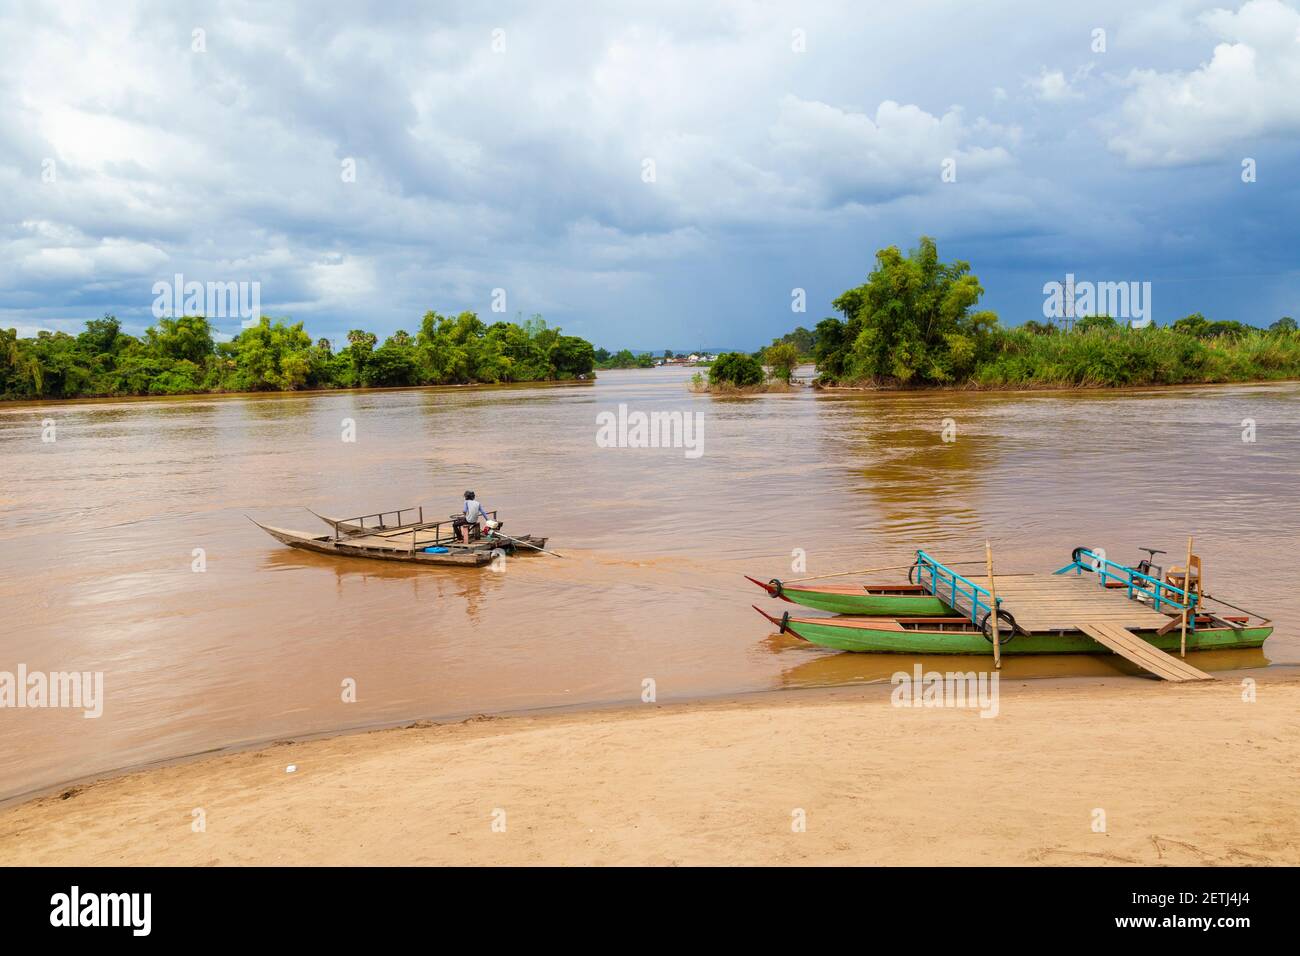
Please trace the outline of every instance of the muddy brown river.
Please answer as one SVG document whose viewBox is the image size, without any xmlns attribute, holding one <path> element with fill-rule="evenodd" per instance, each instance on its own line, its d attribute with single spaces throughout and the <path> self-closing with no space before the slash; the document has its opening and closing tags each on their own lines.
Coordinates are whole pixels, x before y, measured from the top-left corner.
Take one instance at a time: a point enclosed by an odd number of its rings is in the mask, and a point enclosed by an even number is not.
<svg viewBox="0 0 1300 956">
<path fill-rule="evenodd" d="M 988 536 L 1000 571 L 1049 571 L 1067 563 L 1074 545 L 1104 546 L 1113 559 L 1134 563 L 1143 544 L 1181 555 L 1193 533 L 1211 593 L 1274 617 L 1275 633 L 1261 651 L 1196 655 L 1194 664 L 1208 670 L 1300 661 L 1300 601 L 1295 588 L 1300 521 L 1300 384 L 1115 392 L 891 395 L 810 391 L 730 399 L 692 394 L 683 369 L 605 372 L 597 382 L 569 386 L 414 390 L 0 405 L 0 672 L 102 672 L 102 716 L 68 708 L 0 708 L 0 799 L 111 770 L 271 738 L 430 718 L 639 700 L 649 679 L 660 701 L 758 690 L 886 679 L 910 659 L 835 653 L 779 636 L 749 606 L 779 607 L 740 575 L 799 577 L 791 565 L 802 554 L 809 574 L 906 562 L 918 546 L 951 561 L 981 557 Z M 428 515 L 456 512 L 466 487 L 503 515 L 506 532 L 546 534 L 563 557 L 514 557 L 501 570 L 432 568 L 310 554 L 278 544 L 246 519 L 319 533 L 324 527 L 304 509 L 342 516 L 423 504 Z M 619 448 L 619 428 L 598 443 L 598 414 L 698 412 L 702 428 L 691 448 Z M 1027 678 L 1121 672 L 1111 658 L 1007 658 L 1005 674 Z"/>
</svg>

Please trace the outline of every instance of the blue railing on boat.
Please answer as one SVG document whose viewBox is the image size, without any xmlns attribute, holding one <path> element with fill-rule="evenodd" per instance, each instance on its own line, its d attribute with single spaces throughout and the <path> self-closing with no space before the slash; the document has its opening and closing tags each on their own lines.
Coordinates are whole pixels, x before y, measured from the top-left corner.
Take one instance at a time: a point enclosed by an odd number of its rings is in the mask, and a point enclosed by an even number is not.
<svg viewBox="0 0 1300 956">
<path fill-rule="evenodd" d="M 1098 573 L 1101 587 L 1106 587 L 1109 581 L 1117 581 L 1125 586 L 1129 598 L 1135 599 L 1139 594 L 1149 599 L 1153 608 L 1159 610 L 1189 611 L 1189 626 L 1195 627 L 1195 609 L 1199 601 L 1199 592 L 1192 592 L 1190 603 L 1185 591 L 1133 568 L 1115 563 L 1099 553 L 1087 548 L 1075 548 L 1071 563 L 1053 573 L 1060 575 L 1073 570 L 1080 574 L 1084 571 Z"/>
<path fill-rule="evenodd" d="M 922 550 L 918 549 L 915 568 L 918 583 L 926 587 L 932 594 L 977 625 L 981 624 L 984 616 L 991 608 L 991 596 L 988 590 L 949 568 Z M 1002 605 L 1000 598 L 996 603 Z"/>
</svg>

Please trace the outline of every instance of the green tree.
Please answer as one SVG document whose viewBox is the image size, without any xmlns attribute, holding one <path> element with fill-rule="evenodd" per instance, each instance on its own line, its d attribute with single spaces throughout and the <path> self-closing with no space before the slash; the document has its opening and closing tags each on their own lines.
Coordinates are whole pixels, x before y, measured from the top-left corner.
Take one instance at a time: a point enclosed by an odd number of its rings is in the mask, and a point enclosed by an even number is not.
<svg viewBox="0 0 1300 956">
<path fill-rule="evenodd" d="M 1192 335 L 1199 338 L 1204 337 L 1210 323 L 1201 313 L 1197 312 L 1188 315 L 1175 321 L 1171 326 L 1175 331 Z"/>
<path fill-rule="evenodd" d="M 0 397 L 14 398 L 32 394 L 26 368 L 26 358 L 20 346 L 16 329 L 0 329 Z"/>
<path fill-rule="evenodd" d="M 148 348 L 159 357 L 180 361 L 187 361 L 201 367 L 213 352 L 212 328 L 206 318 L 199 316 L 183 316 L 176 318 L 159 318 L 157 325 L 146 330 L 145 339 Z"/>
<path fill-rule="evenodd" d="M 234 383 L 239 390 L 298 389 L 306 387 L 310 374 L 312 341 L 300 322 L 288 326 L 282 321 L 263 316 L 257 324 L 243 330 L 232 343 L 238 370 Z"/>
<path fill-rule="evenodd" d="M 937 384 L 955 381 L 971 373 L 981 355 L 990 351 L 997 318 L 991 311 L 972 311 L 984 291 L 966 262 L 941 263 L 934 240 L 922 236 L 919 248 L 905 256 L 893 245 L 876 253 L 876 267 L 862 286 L 846 291 L 832 303 L 847 317 L 846 334 L 852 337 L 849 371 L 856 376 L 897 381 L 902 384 Z"/>
<path fill-rule="evenodd" d="M 1172 328 L 1176 331 L 1191 335 L 1201 339 L 1222 338 L 1237 339 L 1248 334 L 1252 331 L 1251 327 L 1237 321 L 1227 320 L 1209 321 L 1201 313 L 1197 312 L 1184 317 L 1174 322 Z"/>
<path fill-rule="evenodd" d="M 466 311 L 453 318 L 429 310 L 423 318 L 417 341 L 427 381 L 449 385 L 474 381 L 478 344 L 488 330 L 474 312 Z"/>
<path fill-rule="evenodd" d="M 773 377 L 789 383 L 793 371 L 799 362 L 800 354 L 796 346 L 791 342 L 778 342 L 765 349 L 763 359 L 765 363 L 771 370 Z"/>
<path fill-rule="evenodd" d="M 782 344 L 790 344 L 797 350 L 797 354 L 801 357 L 813 355 L 816 344 L 816 333 L 800 326 L 792 331 L 777 339 L 773 339 L 773 345 Z"/>
<path fill-rule="evenodd" d="M 47 395 L 68 398 L 94 393 L 94 376 L 89 357 L 78 346 L 78 339 L 66 333 L 40 330 L 34 340 L 30 340 L 23 350 L 26 354 L 27 378 L 35 396 Z"/>
<path fill-rule="evenodd" d="M 720 354 L 709 370 L 709 381 L 711 385 L 727 385 L 739 387 L 750 387 L 762 384 L 765 376 L 759 361 L 749 355 L 735 352 Z"/>
<path fill-rule="evenodd" d="M 846 375 L 848 370 L 849 349 L 850 341 L 847 324 L 833 317 L 827 317 L 816 325 L 813 356 L 820 376 L 834 380 L 839 379 Z"/>
<path fill-rule="evenodd" d="M 352 384 L 361 386 L 365 381 L 367 364 L 377 341 L 377 336 L 369 331 L 354 329 L 348 332 L 346 336 L 349 343 L 347 351 L 350 363 Z"/>
<path fill-rule="evenodd" d="M 1207 331 L 1209 337 L 1226 337 L 1232 339 L 1238 339 L 1254 331 L 1251 326 L 1234 320 L 1217 320 L 1209 323 Z"/>
<path fill-rule="evenodd" d="M 419 357 L 415 348 L 409 344 L 404 344 L 391 338 L 367 356 L 362 380 L 362 384 L 369 387 L 394 387 L 418 384 L 421 375 Z"/>
<path fill-rule="evenodd" d="M 1269 326 L 1269 331 L 1281 333 L 1292 333 L 1297 331 L 1297 323 L 1295 319 L 1289 316 L 1284 316 Z"/>
<path fill-rule="evenodd" d="M 1073 332 L 1084 333 L 1094 329 L 1113 330 L 1118 328 L 1118 324 L 1114 318 L 1106 315 L 1089 315 L 1078 318 L 1073 327 Z"/>
<path fill-rule="evenodd" d="M 139 339 L 124 332 L 114 315 L 88 321 L 79 335 L 41 330 L 34 338 L 19 338 L 15 329 L 0 330 L 0 398 L 146 394 L 164 395 L 208 391 L 350 387 L 360 385 L 401 386 L 440 382 L 505 382 L 577 377 L 591 372 L 596 354 L 590 343 L 548 325 L 540 315 L 520 324 L 501 321 L 488 328 L 472 311 L 451 318 L 428 312 L 416 337 L 399 328 L 378 347 L 375 334 L 357 328 L 348 333 L 348 345 L 336 354 L 327 338 L 313 342 L 301 325 L 265 317 L 229 341 L 217 342 L 205 317 L 162 318 Z M 628 353 L 630 365 L 640 360 Z"/>
<path fill-rule="evenodd" d="M 79 347 L 90 356 L 115 353 L 127 344 L 131 337 L 121 334 L 121 322 L 113 315 L 106 313 L 102 319 L 93 319 L 86 322 L 84 331 L 77 336 Z"/>
<path fill-rule="evenodd" d="M 1026 332 L 1037 335 L 1052 335 L 1057 333 L 1058 327 L 1054 324 L 1050 322 L 1040 322 L 1031 318 L 1022 324 L 1021 328 Z"/>
<path fill-rule="evenodd" d="M 504 322 L 495 323 L 487 332 L 487 338 L 496 344 L 497 350 L 507 361 L 509 380 L 528 381 L 550 379 L 556 374 L 548 352 L 557 336 L 547 329 L 544 322 L 531 321 L 522 325 Z"/>
<path fill-rule="evenodd" d="M 591 374 L 595 363 L 595 353 L 591 343 L 579 337 L 571 336 L 559 336 L 551 351 L 550 360 L 559 376 L 563 377 L 574 377 Z"/>
<path fill-rule="evenodd" d="M 637 362 L 636 356 L 628 349 L 622 349 L 608 360 L 612 368 L 621 369 L 636 367 Z"/>
</svg>

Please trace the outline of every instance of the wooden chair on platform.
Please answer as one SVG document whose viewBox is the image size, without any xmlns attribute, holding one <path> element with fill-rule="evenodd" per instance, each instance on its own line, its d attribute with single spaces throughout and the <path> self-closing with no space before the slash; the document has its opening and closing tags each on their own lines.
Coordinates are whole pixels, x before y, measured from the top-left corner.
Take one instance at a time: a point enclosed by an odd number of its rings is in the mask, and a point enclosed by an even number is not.
<svg viewBox="0 0 1300 956">
<path fill-rule="evenodd" d="M 1204 591 L 1204 582 L 1201 558 L 1193 553 L 1188 566 L 1191 571 L 1189 588 L 1184 585 L 1188 569 L 1176 566 L 1169 568 L 1166 577 L 1166 583 L 1182 590 L 1188 590 L 1199 597 Z"/>
</svg>

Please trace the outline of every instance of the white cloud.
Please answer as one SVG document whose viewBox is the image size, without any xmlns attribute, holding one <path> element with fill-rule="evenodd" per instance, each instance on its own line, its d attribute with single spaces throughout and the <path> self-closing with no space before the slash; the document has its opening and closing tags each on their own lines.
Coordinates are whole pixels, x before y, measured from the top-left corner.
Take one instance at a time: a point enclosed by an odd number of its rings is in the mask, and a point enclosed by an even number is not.
<svg viewBox="0 0 1300 956">
<path fill-rule="evenodd" d="M 1067 78 L 1061 69 L 1049 70 L 1044 66 L 1037 77 L 1026 79 L 1025 84 L 1030 90 L 1035 99 L 1050 103 L 1057 103 L 1084 99 L 1083 94 L 1076 85 L 1091 70 L 1091 64 L 1075 72 L 1073 78 Z"/>
<path fill-rule="evenodd" d="M 1200 23 L 1222 42 L 1215 45 L 1211 59 L 1190 71 L 1135 70 L 1125 79 L 1130 91 L 1112 123 L 1108 146 L 1136 166 L 1172 166 L 1211 160 L 1249 149 L 1252 138 L 1300 131 L 1300 12 L 1276 0 L 1251 0 L 1235 11 L 1219 9 L 1200 15 Z"/>
<path fill-rule="evenodd" d="M 771 130 L 772 148 L 768 161 L 783 181 L 798 184 L 800 200 L 820 206 L 849 202 L 879 202 L 939 187 L 941 163 L 954 158 L 962 172 L 976 174 L 1011 164 L 1011 155 L 1003 144 L 1013 135 L 1000 127 L 980 122 L 973 128 L 964 122 L 961 109 L 952 108 L 938 117 L 918 107 L 886 100 L 870 115 L 788 95 L 782 98 L 779 114 Z M 989 145 L 976 142 L 975 130 L 982 131 Z"/>
<path fill-rule="evenodd" d="M 1076 17 L 1054 7 L 1041 10 L 1041 31 L 1023 31 L 1023 8 L 934 0 L 923 8 L 755 5 L 747 0 L 631 0 L 616 10 L 574 3 L 544 8 L 508 0 L 489 9 L 337 2 L 313 8 L 216 0 L 202 7 L 149 0 L 102 4 L 64 0 L 56 7 L 27 4 L 0 24 L 0 314 L 30 325 L 115 311 L 133 331 L 151 322 L 152 283 L 178 272 L 197 281 L 258 281 L 266 313 L 310 316 L 313 335 L 336 335 L 362 320 L 379 333 L 413 325 L 425 308 L 486 310 L 493 287 L 508 288 L 511 310 L 550 312 L 559 323 L 634 327 L 693 323 L 706 305 L 720 315 L 764 314 L 772 283 L 813 288 L 822 274 L 826 303 L 882 244 L 911 244 L 920 232 L 962 239 L 961 256 L 978 261 L 981 241 L 1041 253 L 1045 233 L 1074 248 L 1094 231 L 1110 242 L 1139 214 L 1086 118 L 1146 89 L 1099 81 L 1089 68 L 1169 70 L 1211 50 L 1187 45 L 1212 30 L 1252 49 L 1259 99 L 1275 103 L 1297 86 L 1279 66 L 1293 55 L 1276 34 L 1290 22 L 1278 3 L 1196 17 L 1212 0 L 1164 0 L 1143 15 L 1127 0 L 1096 0 L 1095 24 L 1111 26 L 1110 52 L 1092 58 Z M 1195 117 L 1164 134 L 1168 104 L 1154 104 L 1155 124 L 1134 134 L 1144 115 L 1108 132 L 1160 158 L 1206 124 Z M 1273 129 L 1236 103 L 1224 124 Z M 791 25 L 807 30 L 808 53 L 791 52 Z M 206 28 L 207 53 L 190 51 L 190 30 Z M 506 29 L 507 52 L 492 52 L 491 29 Z M 956 160 L 957 184 L 940 181 L 946 159 Z M 657 182 L 641 181 L 643 159 L 655 159 Z M 44 158 L 55 159 L 56 181 L 41 181 Z M 356 160 L 356 182 L 339 176 L 346 158 Z M 704 303 L 702 290 L 723 290 L 726 303 Z M 977 115 L 986 99 L 999 124 Z"/>
<path fill-rule="evenodd" d="M 67 225 L 41 220 L 29 220 L 22 224 L 23 235 L 8 241 L 0 241 L 0 288 L 12 288 L 28 282 L 71 281 L 100 282 L 156 272 L 167 262 L 167 254 L 152 244 L 116 237 L 92 238 Z"/>
<path fill-rule="evenodd" d="M 336 254 L 308 267 L 310 286 L 318 299 L 335 302 L 345 305 L 353 305 L 374 294 L 376 290 L 373 263 L 359 257 Z"/>
</svg>

